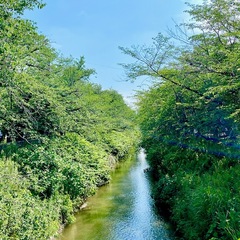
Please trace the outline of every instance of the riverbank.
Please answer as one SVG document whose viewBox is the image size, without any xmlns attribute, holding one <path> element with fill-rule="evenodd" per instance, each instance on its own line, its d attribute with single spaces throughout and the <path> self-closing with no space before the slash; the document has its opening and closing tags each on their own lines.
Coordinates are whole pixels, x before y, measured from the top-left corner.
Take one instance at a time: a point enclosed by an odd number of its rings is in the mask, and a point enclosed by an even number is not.
<svg viewBox="0 0 240 240">
<path fill-rule="evenodd" d="M 32 145 L 14 149 L 14 145 L 2 153 L 0 160 L 0 184 L 1 188 L 0 193 L 1 198 L 0 205 L 1 211 L 4 211 L 0 218 L 5 220 L 1 226 L 0 238 L 4 239 L 5 236 L 10 236 L 15 235 L 17 239 L 24 239 L 27 235 L 29 239 L 48 239 L 60 232 L 65 225 L 75 221 L 74 214 L 86 200 L 90 196 L 96 193 L 97 189 L 102 185 L 109 182 L 111 173 L 113 166 L 117 166 L 119 162 L 124 161 L 124 157 L 131 153 L 136 146 L 137 141 L 133 142 L 134 136 L 137 138 L 137 134 L 133 135 L 127 141 L 127 135 L 124 139 L 125 146 L 122 144 L 120 149 L 115 145 L 114 150 L 118 149 L 121 154 L 109 157 L 106 152 L 98 146 L 90 143 L 80 137 L 71 135 L 71 139 L 61 138 L 49 141 L 46 145 Z M 13 230 L 14 226 L 20 226 L 15 230 Z M 8 225 L 8 230 L 4 230 Z"/>
<path fill-rule="evenodd" d="M 109 181 L 112 168 L 137 146 L 140 138 L 139 129 L 134 125 L 135 113 L 124 102 L 122 97 L 114 91 L 102 91 L 98 88 L 97 92 L 93 89 L 97 86 L 87 83 L 81 83 L 81 101 L 85 100 L 88 104 L 88 108 L 84 108 L 87 115 L 81 116 L 79 112 L 71 118 L 71 122 L 67 122 L 65 116 L 59 115 L 58 119 L 69 126 L 62 125 L 62 131 L 51 136 L 41 135 L 38 142 L 25 141 L 21 146 L 15 142 L 9 142 L 0 153 L 0 224 L 0 239 L 14 238 L 19 240 L 26 239 L 32 240 L 39 239 L 48 239 L 56 234 L 61 226 L 69 224 L 75 220 L 74 214 L 89 196 L 94 195 L 98 188 Z"/>
<path fill-rule="evenodd" d="M 132 164 L 132 160 L 134 157 L 137 151 L 137 145 L 133 145 L 129 150 L 124 156 L 119 157 L 111 155 L 107 157 L 110 171 L 109 172 L 110 175 L 104 183 L 102 180 L 101 184 L 97 184 L 95 192 L 87 197 L 81 201 L 80 205 L 74 205 L 73 213 L 74 219 L 72 222 L 61 224 L 58 230 L 50 239 L 51 240 L 57 240 L 61 234 L 69 224 L 74 224 L 75 220 L 76 222 L 76 218 L 75 216 L 79 214 L 87 208 L 89 207 L 88 203 L 88 199 L 93 195 L 98 194 L 99 191 L 107 185 L 111 184 L 112 179 L 111 175 L 112 176 L 117 169 L 121 168 L 122 165 L 128 164 Z"/>
</svg>

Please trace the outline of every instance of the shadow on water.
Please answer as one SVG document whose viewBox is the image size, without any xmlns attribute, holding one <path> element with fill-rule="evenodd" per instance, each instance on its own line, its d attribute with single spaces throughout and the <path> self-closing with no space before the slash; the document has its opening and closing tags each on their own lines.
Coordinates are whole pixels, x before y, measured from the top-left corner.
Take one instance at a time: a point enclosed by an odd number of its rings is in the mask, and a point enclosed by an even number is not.
<svg viewBox="0 0 240 240">
<path fill-rule="evenodd" d="M 76 222 L 66 227 L 58 240 L 169 240 L 174 239 L 168 225 L 156 213 L 152 199 L 150 195 L 150 184 L 144 171 L 148 166 L 143 149 L 141 150 L 138 155 L 135 161 L 132 160 L 122 163 L 120 168 L 113 172 L 112 176 L 112 180 L 110 184 L 99 189 L 96 195 L 88 199 L 87 203 L 87 207 L 76 215 Z"/>
</svg>

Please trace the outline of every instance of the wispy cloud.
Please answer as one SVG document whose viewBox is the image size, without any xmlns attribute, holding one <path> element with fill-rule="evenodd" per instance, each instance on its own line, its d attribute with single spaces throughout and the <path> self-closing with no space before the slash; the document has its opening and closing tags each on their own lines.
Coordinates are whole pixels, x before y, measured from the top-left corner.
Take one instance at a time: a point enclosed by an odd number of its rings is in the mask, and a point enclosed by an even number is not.
<svg viewBox="0 0 240 240">
<path fill-rule="evenodd" d="M 203 3 L 204 0 L 182 0 L 180 1 L 194 4 L 199 4 Z"/>
<path fill-rule="evenodd" d="M 212 2 L 210 1 L 212 0 L 182 0 L 180 1 L 185 2 L 193 4 L 201 4 L 205 1 L 208 3 Z"/>
</svg>

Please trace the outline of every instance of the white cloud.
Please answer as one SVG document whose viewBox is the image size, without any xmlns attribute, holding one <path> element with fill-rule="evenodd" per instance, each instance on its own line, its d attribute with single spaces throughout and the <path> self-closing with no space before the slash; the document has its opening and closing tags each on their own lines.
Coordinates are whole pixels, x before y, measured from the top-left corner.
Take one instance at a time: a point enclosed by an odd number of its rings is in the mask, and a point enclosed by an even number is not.
<svg viewBox="0 0 240 240">
<path fill-rule="evenodd" d="M 193 4 L 201 4 L 205 1 L 208 3 L 212 2 L 210 1 L 212 0 L 180 0 L 185 3 L 185 2 Z"/>
<path fill-rule="evenodd" d="M 199 4 L 203 3 L 203 0 L 180 0 L 183 2 L 187 2 L 193 4 Z"/>
<path fill-rule="evenodd" d="M 201 4 L 205 1 L 208 3 L 212 2 L 210 1 L 212 0 L 183 0 L 181 1 L 187 2 L 193 4 Z"/>
</svg>

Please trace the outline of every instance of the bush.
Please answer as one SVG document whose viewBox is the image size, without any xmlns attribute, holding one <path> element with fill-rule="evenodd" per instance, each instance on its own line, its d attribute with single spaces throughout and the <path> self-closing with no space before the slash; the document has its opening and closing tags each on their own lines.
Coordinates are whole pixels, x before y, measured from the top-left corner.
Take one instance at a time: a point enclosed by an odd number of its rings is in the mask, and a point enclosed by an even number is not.
<svg viewBox="0 0 240 240">
<path fill-rule="evenodd" d="M 207 173 L 200 177 L 192 175 L 191 177 L 187 176 L 183 177 L 180 185 L 182 185 L 181 192 L 174 198 L 173 209 L 173 216 L 172 217 L 177 226 L 179 231 L 188 239 L 233 239 L 237 240 L 240 235 L 240 200 L 239 196 L 240 182 L 235 180 L 240 178 L 240 166 L 236 168 L 232 168 L 227 170 L 219 170 L 211 174 Z"/>
<path fill-rule="evenodd" d="M 46 239 L 55 234 L 59 227 L 59 209 L 52 200 L 45 200 L 43 201 L 36 197 L 34 197 L 28 189 L 30 182 L 26 179 L 20 176 L 17 170 L 17 164 L 9 160 L 0 160 L 0 235 L 0 239 L 6 240 L 11 239 L 27 239 L 31 240 L 40 239 Z"/>
</svg>

